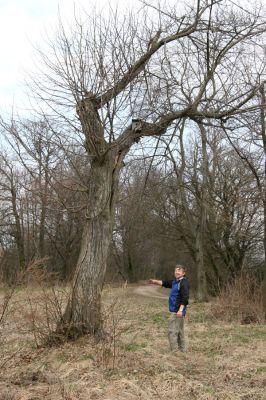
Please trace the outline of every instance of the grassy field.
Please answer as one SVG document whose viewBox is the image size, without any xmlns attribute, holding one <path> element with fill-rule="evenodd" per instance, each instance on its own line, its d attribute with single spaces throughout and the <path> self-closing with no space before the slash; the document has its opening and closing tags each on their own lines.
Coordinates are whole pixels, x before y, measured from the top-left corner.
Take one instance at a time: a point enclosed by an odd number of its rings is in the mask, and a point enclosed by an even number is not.
<svg viewBox="0 0 266 400">
<path fill-rule="evenodd" d="M 140 399 L 182 399 L 257 400 L 266 399 L 266 325 L 242 325 L 238 323 L 226 324 L 213 318 L 211 304 L 190 304 L 186 323 L 186 329 L 189 347 L 187 353 L 170 354 L 168 346 L 167 333 L 167 300 L 151 298 L 138 295 L 130 288 L 106 288 L 105 293 L 105 320 L 109 338 L 103 343 L 96 343 L 89 337 L 83 337 L 76 341 L 51 348 L 39 346 L 40 333 L 32 328 L 32 314 L 34 310 L 35 325 L 44 328 L 49 323 L 38 306 L 39 292 L 32 290 L 28 292 L 22 290 L 15 293 L 10 302 L 7 317 L 0 329 L 0 400 L 83 399 L 127 400 Z M 0 293 L 2 304 L 4 293 Z"/>
</svg>

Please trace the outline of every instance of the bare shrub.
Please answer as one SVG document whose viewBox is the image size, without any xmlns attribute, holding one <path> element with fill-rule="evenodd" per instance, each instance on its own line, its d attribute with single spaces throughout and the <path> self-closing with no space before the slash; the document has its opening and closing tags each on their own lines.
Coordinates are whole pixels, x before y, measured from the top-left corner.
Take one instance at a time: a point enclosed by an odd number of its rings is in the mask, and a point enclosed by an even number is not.
<svg viewBox="0 0 266 400">
<path fill-rule="evenodd" d="M 120 359 L 124 354 L 124 347 L 120 345 L 121 343 L 122 336 L 132 328 L 132 323 L 127 322 L 125 317 L 127 314 L 127 305 L 124 300 L 124 296 L 126 292 L 126 284 L 122 289 L 122 295 L 120 292 L 119 297 L 113 297 L 109 304 L 105 308 L 103 312 L 104 326 L 104 339 L 98 343 L 97 347 L 97 351 L 95 355 L 95 361 L 98 367 L 114 370 L 119 363 Z"/>
<path fill-rule="evenodd" d="M 45 346 L 50 346 L 60 344 L 68 340 L 71 334 L 71 326 L 66 330 L 57 330 L 60 323 L 64 326 L 64 313 L 65 307 L 69 293 L 69 288 L 59 286 L 56 274 L 47 272 L 45 267 L 46 259 L 40 259 L 32 262 L 28 267 L 23 279 L 25 284 L 26 299 L 20 313 L 20 325 L 18 328 L 33 336 L 36 347 Z M 95 355 L 94 359 L 97 365 L 101 367 L 114 369 L 120 357 L 120 351 L 119 342 L 123 333 L 129 330 L 129 325 L 125 322 L 126 308 L 125 302 L 123 302 L 123 294 L 126 288 L 124 286 L 124 291 L 119 291 L 119 298 L 114 296 L 112 289 L 106 289 L 108 301 L 103 311 L 104 332 L 103 336 L 99 342 L 95 344 Z M 71 335 L 72 340 L 76 340 L 79 336 Z"/>
<path fill-rule="evenodd" d="M 63 311 L 65 306 L 67 295 L 67 289 L 56 285 L 58 281 L 57 274 L 48 272 L 45 267 L 46 259 L 41 259 L 37 260 L 34 260 L 27 268 L 24 278 L 24 283 L 26 283 L 26 307 L 22 310 L 24 323 L 29 333 L 33 334 L 34 340 L 36 347 L 46 344 L 54 344 L 59 338 L 56 333 L 56 327 L 58 323 L 63 317 Z M 60 342 L 64 339 L 60 337 Z"/>
<path fill-rule="evenodd" d="M 36 259 L 32 260 L 27 266 L 24 272 L 19 276 L 19 280 L 21 284 L 40 287 L 41 286 L 47 286 L 54 285 L 54 283 L 58 281 L 58 274 L 53 272 L 47 272 L 47 262 L 49 261 L 49 257 L 43 257 L 45 258 Z"/>
<path fill-rule="evenodd" d="M 263 315 L 262 293 L 261 286 L 255 278 L 248 275 L 242 275 L 236 278 L 231 282 L 228 283 L 225 288 L 221 290 L 216 303 L 213 304 L 211 311 L 214 317 L 230 322 L 233 321 L 238 321 L 244 324 L 255 323 L 263 323 L 264 320 Z"/>
<path fill-rule="evenodd" d="M 15 391 L 11 390 L 10 389 L 9 387 L 8 389 L 6 389 L 0 390 L 0 396 L 1 400 L 16 400 L 18 399 L 17 394 Z"/>
<path fill-rule="evenodd" d="M 12 333 L 12 321 L 16 308 L 15 293 L 16 289 L 16 285 L 3 289 L 3 296 L 0 297 L 0 347 L 5 349 L 5 345 L 9 342 L 10 333 Z M 20 352 L 21 348 L 16 348 L 9 352 L 4 352 L 4 356 L 1 357 L 0 370 L 11 360 L 16 356 L 16 354 Z M 3 398 L 0 396 L 1 400 Z"/>
<path fill-rule="evenodd" d="M 8 315 L 10 310 L 11 300 L 13 296 L 15 289 L 15 287 L 11 287 L 13 288 L 9 288 L 4 295 L 3 299 L 0 303 L 0 328 L 2 328 L 3 327 Z"/>
</svg>

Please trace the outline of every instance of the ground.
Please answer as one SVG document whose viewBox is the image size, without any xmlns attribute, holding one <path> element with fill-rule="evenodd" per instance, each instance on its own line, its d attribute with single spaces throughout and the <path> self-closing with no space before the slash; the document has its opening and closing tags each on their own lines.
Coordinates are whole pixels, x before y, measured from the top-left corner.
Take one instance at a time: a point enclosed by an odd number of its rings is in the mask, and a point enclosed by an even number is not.
<svg viewBox="0 0 266 400">
<path fill-rule="evenodd" d="M 41 345 L 45 332 L 51 328 L 53 313 L 54 301 L 48 302 L 47 309 L 51 307 L 49 313 L 40 310 L 43 298 L 38 290 L 20 290 L 14 294 L 9 304 L 9 312 L 0 332 L 0 400 L 52 400 L 71 399 L 131 400 L 166 399 L 193 400 L 209 399 L 226 400 L 266 400 L 266 325 L 242 325 L 238 323 L 225 323 L 214 318 L 212 311 L 212 303 L 199 304 L 195 303 L 190 304 L 186 321 L 186 331 L 188 339 L 188 353 L 171 354 L 168 347 L 167 332 L 167 290 L 162 288 L 143 286 L 139 288 L 125 287 L 107 287 L 104 292 L 106 329 L 108 330 L 107 341 L 98 343 L 88 336 L 79 339 L 75 342 L 64 343 L 57 347 L 46 347 Z M 1 295 L 3 305 L 4 290 Z"/>
</svg>

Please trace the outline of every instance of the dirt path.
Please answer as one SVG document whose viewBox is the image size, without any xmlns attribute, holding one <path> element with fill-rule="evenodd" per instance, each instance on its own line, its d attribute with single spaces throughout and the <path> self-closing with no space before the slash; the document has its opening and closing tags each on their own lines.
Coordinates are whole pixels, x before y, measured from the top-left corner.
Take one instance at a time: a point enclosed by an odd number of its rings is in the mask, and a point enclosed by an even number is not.
<svg viewBox="0 0 266 400">
<path fill-rule="evenodd" d="M 168 299 L 168 295 L 166 293 L 162 292 L 162 290 L 160 287 L 146 284 L 148 285 L 142 285 L 137 287 L 133 289 L 133 292 L 139 295 L 140 295 L 153 298 Z"/>
</svg>

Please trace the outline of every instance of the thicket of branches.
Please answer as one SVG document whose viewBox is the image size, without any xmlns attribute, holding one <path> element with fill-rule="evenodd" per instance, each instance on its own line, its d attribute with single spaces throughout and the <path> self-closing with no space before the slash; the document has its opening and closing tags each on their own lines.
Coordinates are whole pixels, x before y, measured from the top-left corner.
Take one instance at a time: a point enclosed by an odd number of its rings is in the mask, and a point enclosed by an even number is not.
<svg viewBox="0 0 266 400">
<path fill-rule="evenodd" d="M 123 169 L 116 209 L 115 223 L 106 281 L 128 280 L 132 282 L 152 276 L 169 276 L 177 259 L 189 266 L 192 286 L 196 287 L 197 264 L 195 239 L 201 211 L 203 177 L 201 168 L 202 152 L 199 129 L 189 126 L 173 139 L 170 147 L 162 140 L 157 146 L 157 155 L 152 148 L 155 143 L 150 142 L 151 150 L 144 158 L 142 154 L 129 157 Z M 3 282 L 12 283 L 19 272 L 24 270 L 34 259 L 46 257 L 47 272 L 57 272 L 59 280 L 69 279 L 74 270 L 80 245 L 85 205 L 83 186 L 86 176 L 83 166 L 85 155 L 73 152 L 71 157 L 65 159 L 63 151 L 54 144 L 48 128 L 43 122 L 26 121 L 24 126 L 13 127 L 29 148 L 25 153 L 25 146 L 16 140 L 16 135 L 6 136 L 13 148 L 12 152 L 1 152 L 1 272 Z M 262 279 L 264 258 L 263 247 L 263 205 L 253 172 L 245 160 L 241 159 L 222 131 L 209 126 L 207 133 L 208 172 L 205 180 L 207 209 L 204 249 L 204 261 L 207 273 L 207 282 L 209 293 L 214 294 L 234 276 L 246 271 Z M 258 175 L 264 175 L 261 166 L 262 153 L 256 148 L 249 154 Z M 46 131 L 46 142 L 42 135 Z"/>
</svg>

